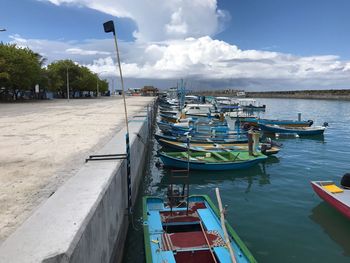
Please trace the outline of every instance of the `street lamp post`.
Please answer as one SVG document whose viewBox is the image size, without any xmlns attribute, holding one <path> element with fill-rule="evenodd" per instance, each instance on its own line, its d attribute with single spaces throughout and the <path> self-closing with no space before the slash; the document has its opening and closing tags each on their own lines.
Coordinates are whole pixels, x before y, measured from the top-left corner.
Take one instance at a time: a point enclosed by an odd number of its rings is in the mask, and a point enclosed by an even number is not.
<svg viewBox="0 0 350 263">
<path fill-rule="evenodd" d="M 69 102 L 70 97 L 69 90 L 69 74 L 68 65 L 67 68 L 66 75 L 67 81 L 66 79 L 67 85 L 67 101 Z"/>
<path fill-rule="evenodd" d="M 125 122 L 126 126 L 126 137 L 125 135 L 126 143 L 126 157 L 127 165 L 126 163 L 127 173 L 127 183 L 128 205 L 128 210 L 129 220 L 132 214 L 132 194 L 131 189 L 132 191 L 131 182 L 131 176 L 130 155 L 129 134 L 129 130 L 128 119 L 126 103 L 125 94 L 124 84 L 121 65 L 117 40 L 116 31 L 114 26 L 114 22 L 111 20 L 112 21 L 105 22 L 103 25 L 105 33 L 109 33 L 111 32 L 113 33 L 116 52 L 118 65 L 117 66 L 117 71 L 119 68 L 119 72 L 121 81 L 122 93 L 124 105 Z"/>
<path fill-rule="evenodd" d="M 99 97 L 99 78 L 100 74 L 107 72 L 108 71 L 103 71 L 99 73 L 96 73 L 97 77 L 97 86 L 96 89 L 97 87 L 97 92 L 96 97 Z"/>
<path fill-rule="evenodd" d="M 99 95 L 99 79 L 97 76 L 97 91 L 96 96 L 98 99 Z"/>
</svg>

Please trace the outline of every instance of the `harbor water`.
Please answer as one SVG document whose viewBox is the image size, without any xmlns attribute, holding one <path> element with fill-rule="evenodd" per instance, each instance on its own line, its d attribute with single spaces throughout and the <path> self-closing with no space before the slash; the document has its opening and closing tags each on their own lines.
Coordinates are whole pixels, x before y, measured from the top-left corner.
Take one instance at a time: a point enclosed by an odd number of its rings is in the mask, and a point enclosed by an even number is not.
<svg viewBox="0 0 350 263">
<path fill-rule="evenodd" d="M 321 125 L 327 121 L 329 125 L 323 137 L 311 138 L 278 138 L 278 142 L 283 144 L 282 150 L 275 156 L 271 157 L 264 163 L 245 170 L 218 172 L 207 172 L 199 171 L 190 173 L 190 194 L 208 194 L 216 204 L 215 193 L 215 187 L 219 187 L 223 203 L 227 206 L 226 218 L 237 232 L 257 260 L 262 263 L 313 262 L 350 262 L 350 221 L 319 198 L 313 191 L 310 184 L 311 180 L 334 180 L 338 185 L 343 174 L 350 172 L 350 101 L 291 99 L 258 99 L 268 107 L 265 113 L 260 113 L 260 117 L 264 118 L 287 119 L 298 119 L 298 113 L 302 113 L 302 119 L 306 120 L 310 119 L 314 120 L 315 125 Z M 156 154 L 159 147 L 153 140 L 151 159 L 140 192 L 133 219 L 134 223 L 130 229 L 125 247 L 124 262 L 144 262 L 142 222 L 141 216 L 142 212 L 141 196 L 148 195 L 165 196 L 170 177 L 170 170 L 155 165 L 158 161 Z"/>
</svg>

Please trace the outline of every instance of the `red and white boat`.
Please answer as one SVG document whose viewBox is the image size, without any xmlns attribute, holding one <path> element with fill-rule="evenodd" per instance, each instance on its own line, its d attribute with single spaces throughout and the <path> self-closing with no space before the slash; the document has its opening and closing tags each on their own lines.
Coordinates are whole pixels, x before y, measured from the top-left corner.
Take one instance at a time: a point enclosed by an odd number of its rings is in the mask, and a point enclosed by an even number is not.
<svg viewBox="0 0 350 263">
<path fill-rule="evenodd" d="M 350 188 L 349 188 L 343 184 L 344 178 L 343 176 L 342 182 L 342 186 L 338 187 L 333 181 L 311 181 L 311 184 L 315 192 L 324 200 L 329 204 L 335 208 L 344 215 L 348 218 L 350 219 Z"/>
</svg>

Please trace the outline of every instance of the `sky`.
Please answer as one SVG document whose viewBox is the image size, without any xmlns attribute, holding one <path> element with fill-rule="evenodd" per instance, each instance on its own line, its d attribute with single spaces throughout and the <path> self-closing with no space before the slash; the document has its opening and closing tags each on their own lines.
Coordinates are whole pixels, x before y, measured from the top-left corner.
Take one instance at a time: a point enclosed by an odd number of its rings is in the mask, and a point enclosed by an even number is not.
<svg viewBox="0 0 350 263">
<path fill-rule="evenodd" d="M 113 77 L 118 86 L 114 44 L 111 34 L 104 33 L 102 25 L 105 21 L 111 20 L 115 22 L 119 42 L 123 73 L 128 88 L 137 88 L 146 85 L 154 85 L 158 87 L 168 87 L 176 85 L 177 81 L 183 77 L 190 89 L 224 89 L 228 88 L 254 90 L 331 89 L 350 88 L 350 15 L 350 1 L 344 0 L 174 0 L 0 0 L 0 28 L 6 28 L 6 32 L 0 32 L 0 41 L 30 48 L 47 58 L 48 63 L 61 59 L 71 59 L 111 81 Z"/>
</svg>

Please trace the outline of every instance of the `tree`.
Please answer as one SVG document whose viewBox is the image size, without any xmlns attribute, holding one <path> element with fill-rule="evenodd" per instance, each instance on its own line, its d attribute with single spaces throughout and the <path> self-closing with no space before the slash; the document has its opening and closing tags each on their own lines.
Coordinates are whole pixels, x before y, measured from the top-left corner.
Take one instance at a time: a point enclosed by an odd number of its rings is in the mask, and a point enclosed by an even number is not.
<svg viewBox="0 0 350 263">
<path fill-rule="evenodd" d="M 14 100 L 17 100 L 18 94 L 22 91 L 33 91 L 36 84 L 40 81 L 41 75 L 41 64 L 44 60 L 40 55 L 34 52 L 27 48 L 22 48 L 18 47 L 14 44 L 6 44 L 0 43 L 0 87 L 4 88 L 3 92 L 12 96 Z"/>
<path fill-rule="evenodd" d="M 106 80 L 99 80 L 99 90 L 102 94 L 107 92 L 108 90 L 108 81 Z"/>
<path fill-rule="evenodd" d="M 69 80 L 69 84 L 70 94 L 71 92 L 74 98 L 77 93 L 81 97 L 84 92 L 95 92 L 97 89 L 97 81 L 101 81 L 96 74 L 92 73 L 87 67 L 81 66 L 77 64 L 70 60 L 59 60 L 61 61 L 56 61 L 48 65 L 49 89 L 62 95 L 62 97 L 65 97 L 67 92 L 67 71 L 68 69 Z"/>
<path fill-rule="evenodd" d="M 76 89 L 77 89 L 76 85 L 77 79 L 79 75 L 79 66 L 75 64 L 72 60 L 60 60 L 50 64 L 47 69 L 48 73 L 49 81 L 49 85 L 48 87 L 50 91 L 56 92 L 63 97 L 67 97 L 67 72 L 68 74 L 69 82 L 69 86 L 70 92 L 73 91 L 73 95 Z"/>
</svg>

